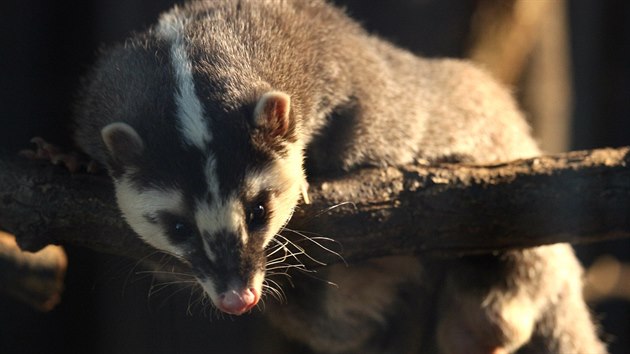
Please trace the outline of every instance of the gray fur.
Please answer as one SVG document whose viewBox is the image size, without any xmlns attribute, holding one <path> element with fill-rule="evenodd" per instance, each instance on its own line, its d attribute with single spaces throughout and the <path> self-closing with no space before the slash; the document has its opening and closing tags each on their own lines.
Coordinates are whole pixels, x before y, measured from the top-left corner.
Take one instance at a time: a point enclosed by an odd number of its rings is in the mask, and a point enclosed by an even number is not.
<svg viewBox="0 0 630 354">
<path fill-rule="evenodd" d="M 226 174 L 224 180 L 237 180 L 249 172 L 252 154 L 229 155 L 244 144 L 256 103 L 265 92 L 282 91 L 291 97 L 291 134 L 263 155 L 275 159 L 286 149 L 305 147 L 309 176 L 329 172 L 341 173 L 364 165 L 397 165 L 422 160 L 462 159 L 482 164 L 535 156 L 540 152 L 509 92 L 472 64 L 460 60 L 419 58 L 368 34 L 340 10 L 321 1 L 219 0 L 191 2 L 166 14 L 186 20 L 183 25 L 186 50 L 191 62 L 196 94 L 200 98 L 212 143 L 226 137 L 216 154 L 217 175 Z M 323 273 L 340 288 L 306 280 L 297 284 L 297 297 L 269 312 L 274 322 L 291 337 L 322 353 L 490 353 L 495 350 L 573 354 L 596 354 L 605 352 L 581 295 L 581 269 L 569 245 L 555 245 L 498 255 L 441 260 L 394 257 L 374 260 L 347 268 L 333 265 Z M 85 89 L 77 106 L 76 142 L 90 155 L 107 166 L 115 180 L 128 171 L 129 166 L 117 166 L 100 137 L 102 128 L 114 122 L 126 122 L 142 137 L 145 149 L 144 161 L 135 168 L 137 188 L 166 185 L 184 189 L 185 198 L 198 198 L 200 181 L 190 184 L 186 177 L 197 174 L 175 172 L 206 163 L 182 139 L 174 121 L 177 76 L 172 70 L 168 39 L 158 34 L 158 25 L 105 52 L 86 81 Z M 272 142 L 252 138 L 256 152 Z M 222 158 L 236 164 L 244 160 L 242 169 L 222 162 Z"/>
</svg>

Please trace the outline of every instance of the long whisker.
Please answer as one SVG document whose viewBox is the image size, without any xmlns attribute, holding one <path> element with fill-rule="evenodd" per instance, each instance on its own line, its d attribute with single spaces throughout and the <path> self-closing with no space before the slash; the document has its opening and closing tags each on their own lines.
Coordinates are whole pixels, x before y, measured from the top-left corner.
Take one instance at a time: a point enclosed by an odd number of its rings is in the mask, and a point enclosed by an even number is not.
<svg viewBox="0 0 630 354">
<path fill-rule="evenodd" d="M 290 274 L 286 271 L 276 271 L 272 272 L 267 272 L 267 276 L 271 276 L 280 275 L 285 276 L 290 279 L 292 278 Z"/>
<path fill-rule="evenodd" d="M 282 294 L 279 290 L 270 285 L 266 284 L 263 284 L 263 289 L 265 290 L 264 294 L 269 294 L 277 300 L 281 302 L 283 301 Z"/>
<path fill-rule="evenodd" d="M 145 270 L 143 271 L 134 272 L 136 273 L 134 274 L 141 275 L 147 274 L 152 275 L 163 275 L 181 277 L 190 278 L 194 278 L 194 275 L 190 274 L 191 273 L 174 272 L 170 271 L 152 270 Z"/>
<path fill-rule="evenodd" d="M 213 306 L 208 303 L 207 295 L 200 286 L 192 288 L 189 298 L 186 313 L 193 316 L 192 308 L 198 305 L 200 306 L 200 312 L 203 316 L 207 317 L 208 306 L 209 307 Z M 200 292 L 194 301 L 192 301 L 193 296 L 194 296 L 196 291 Z"/>
<path fill-rule="evenodd" d="M 135 270 L 139 268 L 142 263 L 151 257 L 161 252 L 157 250 L 155 251 L 150 253 L 137 260 L 127 274 L 123 283 L 122 295 L 124 296 L 126 289 L 127 285 L 131 283 L 131 278 L 134 273 L 135 275 Z"/>
<path fill-rule="evenodd" d="M 342 245 L 339 242 L 330 238 L 322 236 L 311 237 L 306 235 L 305 233 L 294 230 L 288 228 L 284 228 L 289 232 L 296 234 L 303 237 L 303 239 L 309 241 L 324 250 L 338 257 L 342 261 L 343 261 L 346 266 L 348 265 L 346 261 L 342 255 L 338 252 L 334 251 L 318 242 L 317 240 L 321 240 L 328 241 L 336 243 L 340 246 Z"/>
<path fill-rule="evenodd" d="M 266 279 L 265 282 L 264 287 L 276 295 L 276 298 L 281 302 L 286 301 L 286 295 L 283 290 L 279 283 L 272 279 Z"/>
<path fill-rule="evenodd" d="M 187 280 L 189 281 L 179 281 L 161 282 L 156 284 L 152 284 L 149 290 L 149 297 L 150 297 L 157 294 L 163 290 L 171 286 L 176 285 L 185 285 L 187 286 L 182 288 L 187 288 L 187 287 L 195 284 L 198 282 L 191 280 Z"/>
<path fill-rule="evenodd" d="M 342 202 L 331 206 L 322 210 L 315 214 L 309 217 L 308 220 L 314 219 L 328 212 L 340 207 L 347 205 L 351 205 L 355 210 L 359 210 L 354 202 L 346 201 L 347 202 Z"/>
<path fill-rule="evenodd" d="M 304 269 L 306 267 L 302 264 L 287 264 L 289 265 L 284 265 L 268 268 L 265 270 L 270 271 L 281 269 L 285 269 L 298 268 Z"/>
<path fill-rule="evenodd" d="M 175 281 L 163 282 L 153 285 L 153 287 L 160 287 L 162 288 L 167 287 L 173 285 L 180 285 L 184 284 L 188 285 L 191 284 L 195 284 L 198 282 L 195 280 L 177 280 Z"/>
<path fill-rule="evenodd" d="M 282 263 L 286 262 L 288 258 L 291 258 L 296 259 L 298 255 L 305 254 L 303 251 L 295 252 L 291 251 L 287 249 L 286 248 L 285 253 L 282 257 L 275 258 L 270 260 L 266 263 L 268 266 L 280 263 Z M 302 264 L 302 262 L 298 260 L 299 263 Z"/>
<path fill-rule="evenodd" d="M 294 252 L 285 247 L 285 252 L 284 256 L 276 259 L 271 260 L 267 262 L 267 266 L 280 263 L 284 263 L 285 262 L 290 258 L 294 259 L 298 264 L 303 264 L 299 258 L 297 256 L 304 253 L 305 252 Z"/>
<path fill-rule="evenodd" d="M 279 241 L 274 238 L 273 241 L 278 242 L 279 244 L 273 247 L 277 247 L 276 249 L 267 254 L 267 257 L 270 257 L 276 253 L 284 249 L 286 249 L 286 245 L 290 244 L 287 242 L 283 243 Z"/>
<path fill-rule="evenodd" d="M 276 236 L 281 238 L 288 242 L 290 242 L 290 244 L 301 252 L 301 253 L 298 254 L 303 254 L 312 261 L 322 266 L 328 265 L 327 264 L 314 258 L 307 253 L 305 249 L 294 243 L 284 236 L 277 234 Z"/>
<path fill-rule="evenodd" d="M 193 287 L 198 283 L 194 282 L 189 282 L 188 281 L 187 286 L 183 286 L 178 289 L 175 290 L 170 294 L 164 298 L 158 306 L 160 307 L 164 307 L 172 297 L 181 292 L 188 289 L 188 288 Z M 149 288 L 148 299 L 149 299 L 163 290 L 169 287 L 169 285 L 163 285 L 160 284 L 156 285 L 152 285 L 150 289 Z M 153 289 L 157 288 L 157 290 Z"/>
<path fill-rule="evenodd" d="M 186 312 L 187 315 L 191 316 L 193 315 L 192 310 L 192 300 L 194 293 L 195 295 L 195 290 L 197 290 L 197 287 L 191 287 L 190 295 L 189 295 L 188 299 L 188 303 L 187 307 Z"/>
</svg>

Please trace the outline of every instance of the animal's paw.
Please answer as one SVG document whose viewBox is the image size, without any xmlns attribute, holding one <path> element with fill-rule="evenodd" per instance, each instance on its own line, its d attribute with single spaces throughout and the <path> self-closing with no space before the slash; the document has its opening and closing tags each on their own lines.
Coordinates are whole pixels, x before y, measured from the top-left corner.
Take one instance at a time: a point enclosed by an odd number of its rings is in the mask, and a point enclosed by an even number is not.
<svg viewBox="0 0 630 354">
<path fill-rule="evenodd" d="M 19 155 L 29 159 L 38 160 L 47 160 L 56 165 L 64 165 L 72 174 L 84 168 L 88 173 L 94 173 L 98 171 L 97 164 L 93 161 L 83 157 L 82 155 L 74 151 L 66 152 L 54 145 L 49 143 L 40 137 L 35 137 L 31 139 L 31 143 L 35 144 L 35 150 L 27 149 L 19 151 Z"/>
</svg>

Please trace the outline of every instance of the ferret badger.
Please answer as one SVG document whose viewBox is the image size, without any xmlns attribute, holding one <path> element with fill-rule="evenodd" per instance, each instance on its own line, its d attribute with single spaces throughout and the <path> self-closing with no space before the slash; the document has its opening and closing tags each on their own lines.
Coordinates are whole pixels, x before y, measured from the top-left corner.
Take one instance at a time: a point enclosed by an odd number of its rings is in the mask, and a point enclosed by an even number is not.
<svg viewBox="0 0 630 354">
<path fill-rule="evenodd" d="M 256 305 L 262 295 L 266 248 L 289 219 L 305 184 L 304 159 L 310 175 L 331 171 L 341 173 L 366 165 L 381 166 L 405 164 L 418 159 L 436 161 L 455 157 L 482 163 L 534 156 L 540 153 L 510 95 L 481 71 L 463 61 L 421 59 L 368 34 L 341 11 L 322 1 L 217 0 L 192 2 L 164 13 L 153 27 L 104 52 L 87 78 L 76 108 L 76 142 L 86 153 L 106 166 L 114 182 L 118 205 L 128 224 L 145 242 L 190 264 L 199 282 L 216 307 L 229 314 L 242 314 Z M 387 257 L 351 267 L 332 266 L 325 272 L 340 287 L 319 289 L 320 300 L 302 305 L 299 299 L 279 308 L 277 322 L 291 337 L 309 345 L 314 351 L 331 353 L 412 352 L 462 353 L 500 353 L 526 349 L 539 353 L 604 353 L 581 296 L 581 269 L 568 245 L 556 245 L 495 255 L 434 262 L 408 257 Z M 410 340 L 376 342 L 402 299 L 399 290 L 405 286 L 426 289 L 436 304 L 413 292 L 404 305 L 431 307 L 435 315 L 413 321 L 434 321 L 432 335 Z M 439 279 L 430 278 L 426 273 L 440 273 Z"/>
</svg>

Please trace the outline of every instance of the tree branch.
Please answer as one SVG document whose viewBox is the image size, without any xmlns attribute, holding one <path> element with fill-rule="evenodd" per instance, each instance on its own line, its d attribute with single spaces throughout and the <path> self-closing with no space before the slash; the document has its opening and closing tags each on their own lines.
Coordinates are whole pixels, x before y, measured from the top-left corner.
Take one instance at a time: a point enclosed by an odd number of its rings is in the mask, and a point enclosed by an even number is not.
<svg viewBox="0 0 630 354">
<path fill-rule="evenodd" d="M 399 168 L 365 169 L 337 179 L 311 181 L 310 194 L 311 204 L 298 207 L 288 228 L 309 235 L 324 235 L 336 241 L 324 245 L 342 253 L 347 262 L 353 262 L 377 256 L 431 252 L 449 255 L 486 252 L 563 242 L 580 243 L 630 236 L 630 147 L 573 152 L 489 166 L 447 165 L 433 166 L 412 165 Z M 112 184 L 108 177 L 81 174 L 71 175 L 62 168 L 9 156 L 0 153 L 0 228 L 16 235 L 21 246 L 26 249 L 36 250 L 49 243 L 68 243 L 139 259 L 153 251 L 137 238 L 121 218 L 115 204 Z M 325 262 L 339 262 L 334 254 L 313 247 L 313 254 Z M 295 240 L 302 237 L 293 232 L 284 232 Z"/>
</svg>

